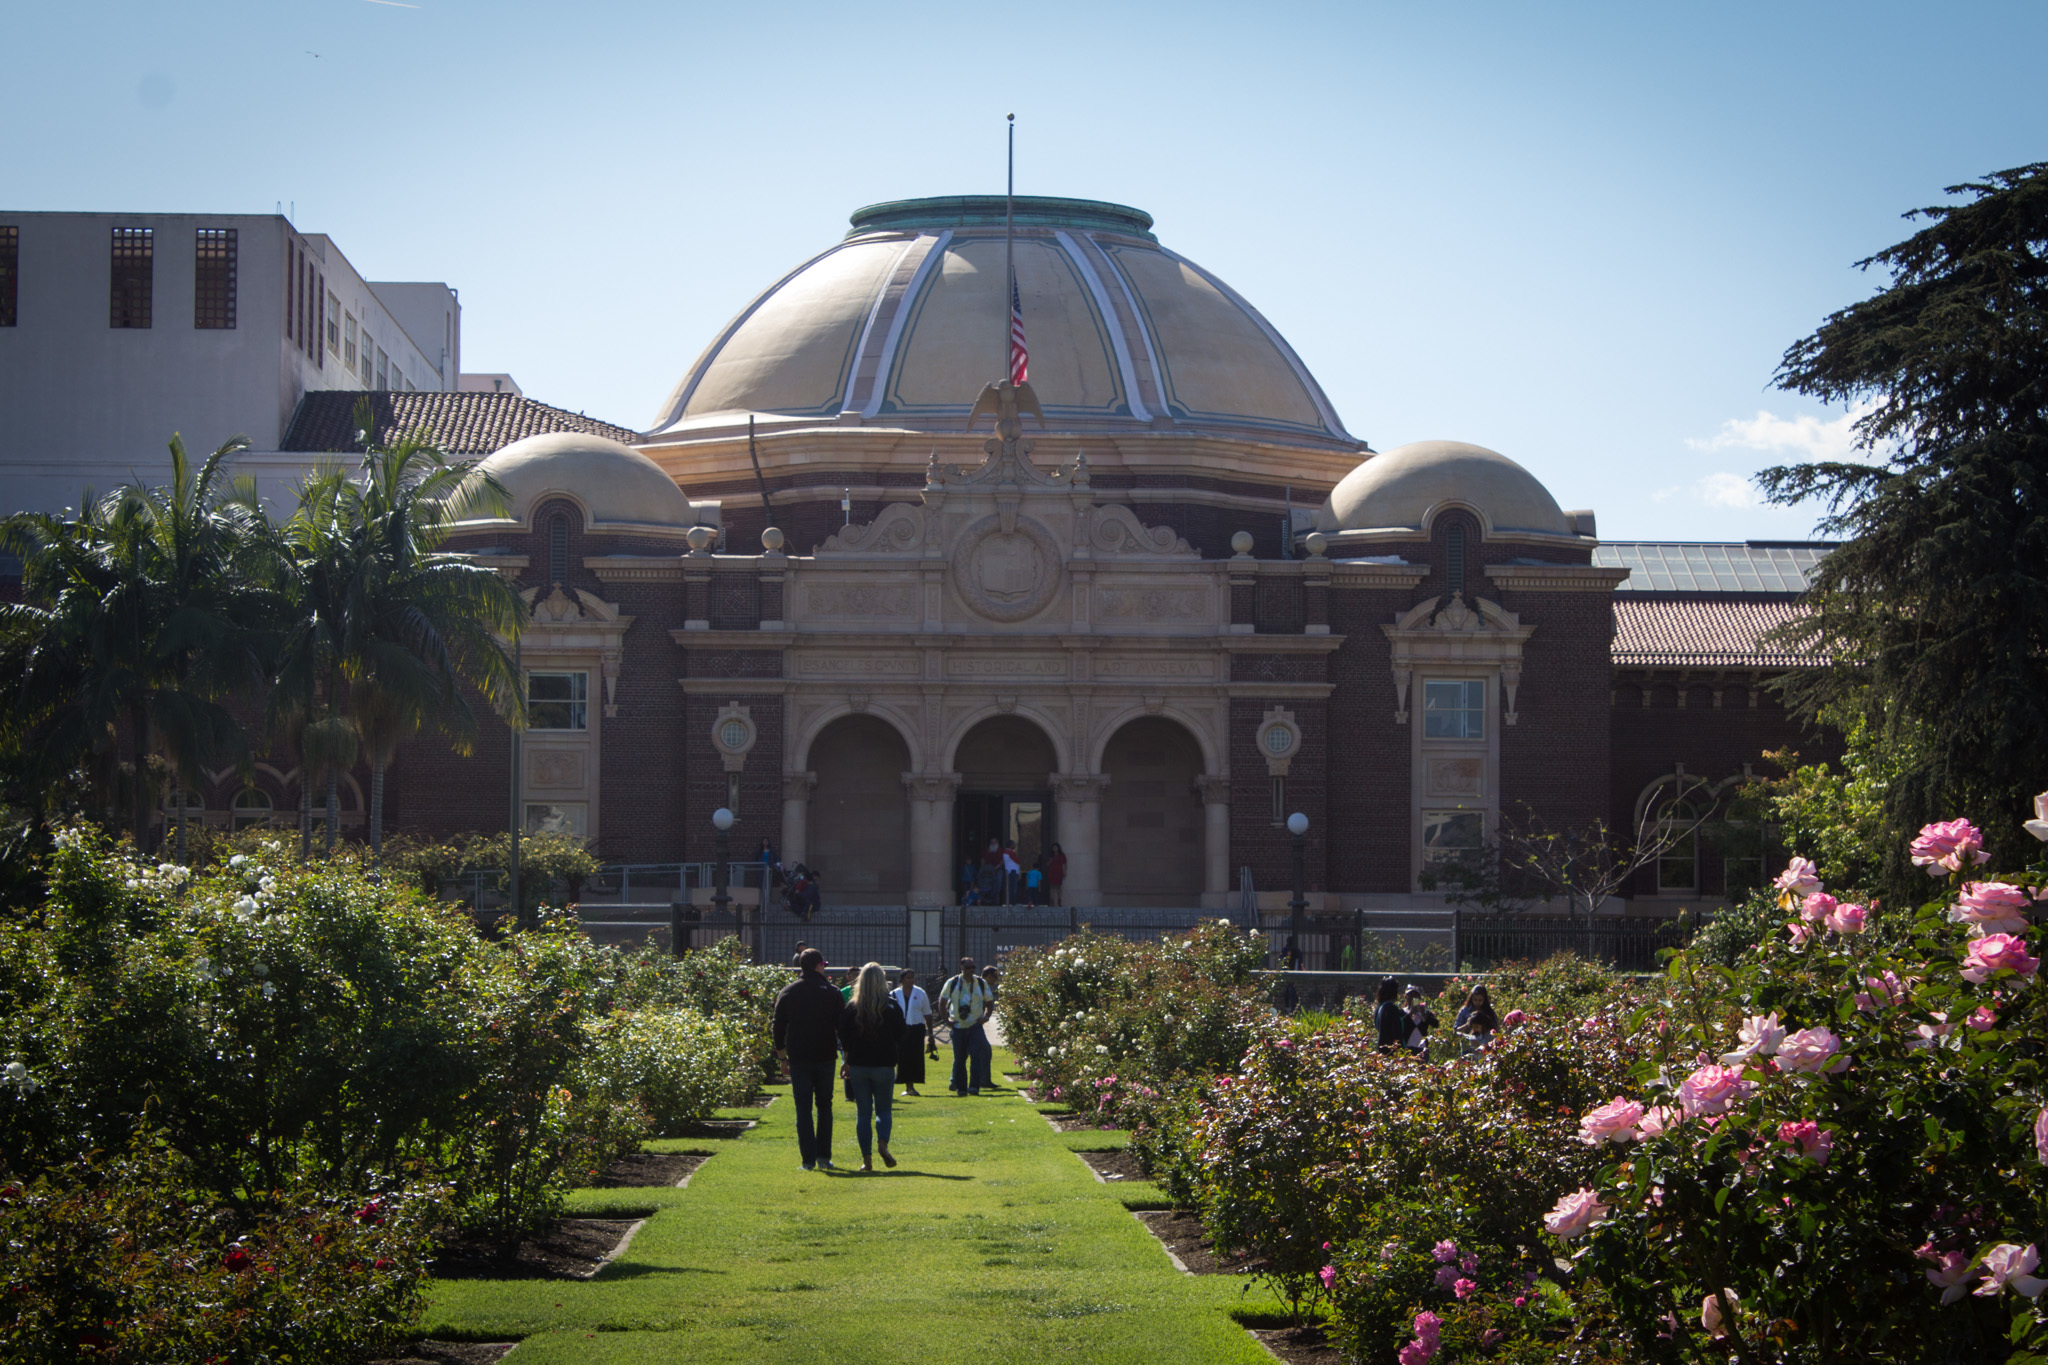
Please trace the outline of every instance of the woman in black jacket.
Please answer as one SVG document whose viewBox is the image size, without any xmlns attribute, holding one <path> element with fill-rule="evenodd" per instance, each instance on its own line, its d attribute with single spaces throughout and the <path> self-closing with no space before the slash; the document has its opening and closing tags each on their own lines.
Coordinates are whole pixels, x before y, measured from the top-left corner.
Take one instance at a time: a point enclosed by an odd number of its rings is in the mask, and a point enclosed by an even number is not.
<svg viewBox="0 0 2048 1365">
<path fill-rule="evenodd" d="M 1408 1023 L 1407 1015 L 1397 1000 L 1398 984 L 1394 978 L 1386 977 L 1379 986 L 1373 1017 L 1378 1036 L 1378 1046 L 1381 1051 L 1392 1052 L 1402 1044 Z"/>
<path fill-rule="evenodd" d="M 848 1098 L 857 1109 L 856 1133 L 862 1155 L 862 1172 L 873 1172 L 872 1154 L 877 1146 L 885 1166 L 893 1168 L 898 1164 L 889 1151 L 896 1058 L 906 1029 L 903 1012 L 892 998 L 885 970 L 875 961 L 863 966 L 851 995 L 839 1017 L 837 1031 L 843 1060 L 841 1071 Z"/>
</svg>

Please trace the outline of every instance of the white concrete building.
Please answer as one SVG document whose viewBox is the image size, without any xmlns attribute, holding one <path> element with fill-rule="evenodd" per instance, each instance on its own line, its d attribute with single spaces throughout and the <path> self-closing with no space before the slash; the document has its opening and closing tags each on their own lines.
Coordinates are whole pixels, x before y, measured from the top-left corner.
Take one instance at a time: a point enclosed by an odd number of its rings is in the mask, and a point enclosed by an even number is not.
<svg viewBox="0 0 2048 1365">
<path fill-rule="evenodd" d="M 270 485 L 294 480 L 306 457 L 279 453 L 283 435 L 304 394 L 313 391 L 453 391 L 460 368 L 460 307 L 455 291 L 442 283 L 367 282 L 326 235 L 301 233 L 280 215 L 0 212 L 0 513 L 76 506 L 84 489 L 102 492 L 132 477 L 155 480 L 168 470 L 167 442 L 174 431 L 199 455 L 238 435 L 252 443 L 244 467 Z"/>
</svg>

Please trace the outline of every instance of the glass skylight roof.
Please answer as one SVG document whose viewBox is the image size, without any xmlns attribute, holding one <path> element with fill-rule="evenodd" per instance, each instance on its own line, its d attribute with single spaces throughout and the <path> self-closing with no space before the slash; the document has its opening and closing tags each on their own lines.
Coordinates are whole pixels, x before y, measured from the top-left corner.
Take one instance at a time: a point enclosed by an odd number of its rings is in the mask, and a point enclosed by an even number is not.
<svg viewBox="0 0 2048 1365">
<path fill-rule="evenodd" d="M 1616 542 L 1602 544 L 1594 550 L 1594 565 L 1630 568 L 1631 576 L 1617 587 L 1617 591 L 1804 592 L 1813 567 L 1834 546 L 1827 542 L 1675 543 L 1663 542 Z"/>
</svg>

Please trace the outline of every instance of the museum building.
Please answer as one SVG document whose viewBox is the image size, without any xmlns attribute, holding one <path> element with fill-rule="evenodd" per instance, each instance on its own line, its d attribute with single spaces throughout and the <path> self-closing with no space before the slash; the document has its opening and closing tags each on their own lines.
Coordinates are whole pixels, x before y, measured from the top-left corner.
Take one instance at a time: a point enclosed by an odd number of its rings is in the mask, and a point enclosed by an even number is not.
<svg viewBox="0 0 2048 1365">
<path fill-rule="evenodd" d="M 492 725 L 468 760 L 422 738 L 392 770 L 392 825 L 424 833 L 501 828 L 512 800 L 530 825 L 582 832 L 609 862 L 670 863 L 713 858 L 713 810 L 732 809 L 734 858 L 765 840 L 819 870 L 828 903 L 935 906 L 955 901 L 967 852 L 996 837 L 1067 854 L 1066 900 L 1083 905 L 1224 907 L 1249 879 L 1265 902 L 1285 900 L 1293 857 L 1286 816 L 1306 814 L 1306 884 L 1316 910 L 1440 905 L 1418 882 L 1429 862 L 1484 843 L 1504 818 L 1633 829 L 1691 780 L 1727 799 L 1767 751 L 1803 743 L 1763 681 L 1797 662 L 1761 642 L 1789 613 L 1822 546 L 1601 544 L 1592 511 L 1563 510 L 1535 477 L 1503 454 L 1446 440 L 1376 452 L 1348 432 L 1288 342 L 1222 279 L 1159 242 L 1144 212 L 1089 200 L 1018 199 L 1011 251 L 1029 347 L 1028 385 L 997 384 L 1009 347 L 1004 200 L 969 196 L 882 204 L 856 212 L 847 236 L 774 283 L 709 343 L 643 435 L 582 423 L 511 441 L 485 461 L 511 495 L 502 517 L 463 524 L 453 545 L 510 576 L 534 609 L 522 646 L 533 714 L 513 792 L 509 731 Z M 1696 839 L 1639 877 L 1634 900 L 1698 903 L 1752 881 L 1760 869 Z M 393 420 L 410 421 L 408 404 L 461 402 L 465 395 L 386 395 Z M 298 801 L 279 771 L 278 807 Z"/>
</svg>

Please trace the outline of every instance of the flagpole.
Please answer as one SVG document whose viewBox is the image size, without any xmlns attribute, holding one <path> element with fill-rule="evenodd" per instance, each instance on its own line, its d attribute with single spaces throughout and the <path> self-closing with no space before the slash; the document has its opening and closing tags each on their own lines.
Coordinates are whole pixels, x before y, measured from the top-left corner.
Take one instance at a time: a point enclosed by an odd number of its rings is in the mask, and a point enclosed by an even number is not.
<svg viewBox="0 0 2048 1365">
<path fill-rule="evenodd" d="M 1003 347 L 1001 353 L 1001 376 L 1006 382 L 1011 376 L 1011 363 L 1013 312 L 1016 289 L 1014 268 L 1014 112 L 1007 115 L 1008 137 L 1008 161 L 1007 165 L 1005 238 L 1006 280 L 1005 296 L 1002 301 Z"/>
</svg>

